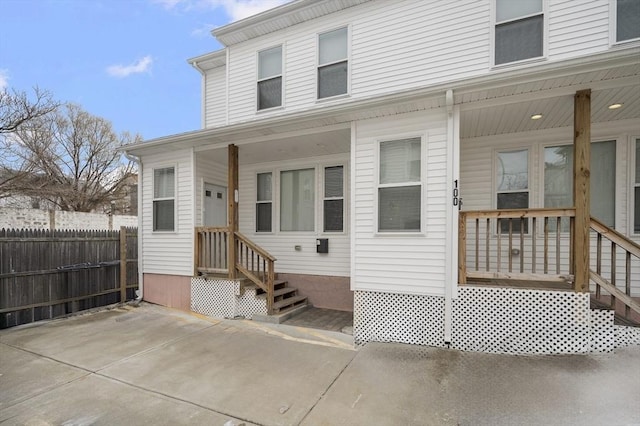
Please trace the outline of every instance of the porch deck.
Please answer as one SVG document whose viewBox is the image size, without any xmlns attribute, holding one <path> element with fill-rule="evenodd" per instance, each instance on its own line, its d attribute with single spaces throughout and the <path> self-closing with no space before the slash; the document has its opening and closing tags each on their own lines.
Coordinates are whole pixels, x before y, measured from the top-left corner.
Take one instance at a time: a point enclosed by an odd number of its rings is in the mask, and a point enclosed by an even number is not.
<svg viewBox="0 0 640 426">
<path fill-rule="evenodd" d="M 475 278 L 468 281 L 465 285 L 487 286 L 515 288 L 532 289 L 559 290 L 573 291 L 573 284 L 568 281 L 548 281 L 519 279 L 510 279 L 498 278 L 494 279 L 486 278 Z"/>
<path fill-rule="evenodd" d="M 336 310 L 311 307 L 283 322 L 283 324 L 287 325 L 310 328 L 341 332 L 347 327 L 353 327 L 353 312 L 341 311 Z"/>
</svg>

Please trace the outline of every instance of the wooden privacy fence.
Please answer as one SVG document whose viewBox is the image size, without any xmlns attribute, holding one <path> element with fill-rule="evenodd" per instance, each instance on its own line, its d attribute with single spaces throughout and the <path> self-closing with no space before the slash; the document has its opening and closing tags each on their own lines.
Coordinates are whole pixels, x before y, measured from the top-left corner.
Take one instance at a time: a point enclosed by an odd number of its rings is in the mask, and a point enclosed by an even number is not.
<svg viewBox="0 0 640 426">
<path fill-rule="evenodd" d="M 0 230 L 0 329 L 45 319 L 55 318 L 74 312 L 133 299 L 138 286 L 137 229 L 121 227 L 119 231 L 82 231 Z"/>
</svg>

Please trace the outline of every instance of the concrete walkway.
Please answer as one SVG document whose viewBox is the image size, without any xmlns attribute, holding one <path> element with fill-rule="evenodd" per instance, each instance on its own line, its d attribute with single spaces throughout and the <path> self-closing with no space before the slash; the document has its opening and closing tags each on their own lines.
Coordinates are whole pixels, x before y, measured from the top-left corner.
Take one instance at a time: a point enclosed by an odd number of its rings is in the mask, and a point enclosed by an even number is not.
<svg viewBox="0 0 640 426">
<path fill-rule="evenodd" d="M 140 307 L 125 307 L 0 331 L 0 423 L 6 425 L 132 425 L 142 424 L 229 425 L 333 425 L 546 424 L 617 425 L 640 424 L 640 347 L 628 348 L 607 355 L 527 357 L 500 356 L 394 344 L 369 344 L 359 350 L 353 349 L 349 335 L 283 325 L 268 325 L 247 321 L 219 321 L 143 303 Z"/>
</svg>

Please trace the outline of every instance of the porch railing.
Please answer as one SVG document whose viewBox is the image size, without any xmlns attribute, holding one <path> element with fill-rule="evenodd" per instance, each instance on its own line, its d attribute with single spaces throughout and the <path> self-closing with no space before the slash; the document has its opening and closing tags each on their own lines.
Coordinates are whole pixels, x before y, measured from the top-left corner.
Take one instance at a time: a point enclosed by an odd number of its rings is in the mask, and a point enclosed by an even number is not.
<svg viewBox="0 0 640 426">
<path fill-rule="evenodd" d="M 574 227 L 575 208 L 565 209 L 527 209 L 505 210 L 461 211 L 459 215 L 459 283 L 465 283 L 474 279 L 504 279 L 546 281 L 573 281 L 573 261 L 572 238 Z"/>
<path fill-rule="evenodd" d="M 640 268 L 640 246 L 596 219 L 592 217 L 590 223 L 590 229 L 595 235 L 595 272 L 591 267 L 589 273 L 590 278 L 595 284 L 595 299 L 600 302 L 609 304 L 610 309 L 616 310 L 618 314 L 628 320 L 640 322 L 640 304 L 631 297 L 632 274 L 635 269 L 637 275 Z M 621 309 L 617 309 L 617 299 L 621 302 Z M 602 247 L 605 240 L 609 247 Z M 603 288 L 608 295 L 602 294 Z"/>
<path fill-rule="evenodd" d="M 211 274 L 224 275 L 232 278 L 236 276 L 235 271 L 239 272 L 259 287 L 266 293 L 267 309 L 269 314 L 273 314 L 275 270 L 275 258 L 264 249 L 239 232 L 235 232 L 232 236 L 229 227 L 195 227 L 195 263 L 194 268 L 198 274 Z M 233 248 L 235 256 L 235 265 L 229 266 L 229 241 L 233 236 Z"/>
</svg>

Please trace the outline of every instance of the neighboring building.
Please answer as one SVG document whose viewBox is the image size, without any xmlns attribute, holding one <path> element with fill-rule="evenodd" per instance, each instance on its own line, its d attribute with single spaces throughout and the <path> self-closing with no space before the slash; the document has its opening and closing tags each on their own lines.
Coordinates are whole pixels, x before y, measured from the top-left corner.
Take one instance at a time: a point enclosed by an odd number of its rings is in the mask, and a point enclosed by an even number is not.
<svg viewBox="0 0 640 426">
<path fill-rule="evenodd" d="M 145 300 L 220 316 L 274 312 L 305 302 L 302 297 L 289 297 L 286 288 L 272 287 L 274 270 L 314 306 L 353 311 L 355 342 L 390 341 L 509 353 L 554 353 L 602 350 L 640 340 L 640 334 L 613 326 L 613 312 L 589 310 L 589 284 L 600 296 L 617 283 L 623 313 L 633 321 L 640 292 L 640 248 L 635 243 L 640 233 L 640 80 L 640 1 L 624 0 L 443 1 L 437 0 L 299 0 L 212 31 L 225 48 L 188 61 L 202 74 L 202 129 L 129 146 L 128 152 L 141 158 L 142 268 Z M 234 278 L 244 274 L 267 290 L 266 305 Z"/>
</svg>

